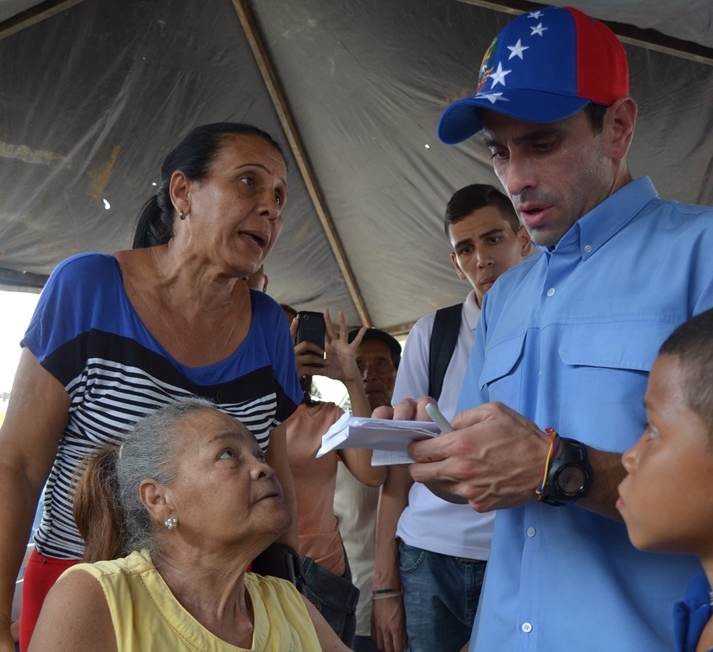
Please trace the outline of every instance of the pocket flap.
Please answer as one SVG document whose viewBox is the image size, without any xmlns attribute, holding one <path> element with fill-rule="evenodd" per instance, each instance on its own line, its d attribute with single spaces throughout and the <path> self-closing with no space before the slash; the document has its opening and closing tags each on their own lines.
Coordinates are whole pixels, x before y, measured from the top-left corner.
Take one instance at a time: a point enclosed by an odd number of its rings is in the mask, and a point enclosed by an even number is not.
<svg viewBox="0 0 713 652">
<path fill-rule="evenodd" d="M 662 343 L 675 328 L 675 324 L 647 321 L 628 321 L 624 322 L 614 322 L 592 325 L 567 325 L 560 344 L 559 353 L 562 362 L 571 366 L 585 366 L 627 369 L 642 371 L 650 371 Z"/>
<path fill-rule="evenodd" d="M 513 369 L 521 357 L 526 335 L 522 334 L 499 342 L 488 347 L 485 354 L 485 359 L 479 379 L 479 389 L 492 382 L 509 374 Z"/>
</svg>

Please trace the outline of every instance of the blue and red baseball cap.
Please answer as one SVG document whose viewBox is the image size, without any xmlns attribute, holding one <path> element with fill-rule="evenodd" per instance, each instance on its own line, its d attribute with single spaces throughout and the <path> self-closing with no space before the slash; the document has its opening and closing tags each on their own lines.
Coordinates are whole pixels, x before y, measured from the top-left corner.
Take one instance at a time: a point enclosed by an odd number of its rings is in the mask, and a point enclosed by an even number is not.
<svg viewBox="0 0 713 652">
<path fill-rule="evenodd" d="M 494 39 L 485 54 L 481 66 L 475 95 L 455 102 L 444 111 L 438 126 L 438 136 L 445 144 L 456 144 L 469 138 L 482 129 L 480 111 L 484 108 L 527 122 L 548 123 L 565 119 L 591 103 L 607 106 L 629 93 L 627 57 L 624 48 L 614 33 L 604 24 L 571 7 L 547 7 L 541 10 L 524 13 L 507 24 Z"/>
</svg>

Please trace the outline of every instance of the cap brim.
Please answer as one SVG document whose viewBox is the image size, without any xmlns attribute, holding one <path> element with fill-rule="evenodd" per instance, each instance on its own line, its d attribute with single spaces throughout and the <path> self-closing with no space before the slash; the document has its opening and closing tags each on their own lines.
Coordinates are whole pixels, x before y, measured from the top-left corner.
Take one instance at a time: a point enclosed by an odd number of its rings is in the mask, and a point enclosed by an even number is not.
<svg viewBox="0 0 713 652">
<path fill-rule="evenodd" d="M 438 124 L 438 138 L 446 144 L 458 144 L 478 133 L 483 127 L 481 109 L 487 109 L 525 122 L 540 123 L 550 123 L 565 119 L 576 113 L 589 103 L 589 100 L 554 94 L 546 91 L 511 89 L 499 99 L 493 100 L 493 96 L 480 95 L 456 101 L 445 110 Z"/>
<path fill-rule="evenodd" d="M 482 122 L 480 118 L 480 109 L 482 105 L 480 101 L 473 97 L 456 101 L 447 108 L 440 119 L 437 132 L 439 138 L 443 143 L 451 145 L 460 143 L 473 136 L 482 129 Z"/>
</svg>

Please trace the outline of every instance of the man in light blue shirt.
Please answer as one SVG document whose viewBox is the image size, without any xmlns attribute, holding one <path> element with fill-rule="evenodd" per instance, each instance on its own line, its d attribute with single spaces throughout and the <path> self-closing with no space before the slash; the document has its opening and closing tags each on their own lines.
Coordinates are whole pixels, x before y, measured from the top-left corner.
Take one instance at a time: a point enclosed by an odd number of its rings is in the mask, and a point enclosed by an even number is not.
<svg viewBox="0 0 713 652">
<path fill-rule="evenodd" d="M 572 8 L 548 8 L 520 15 L 500 32 L 484 57 L 476 96 L 451 104 L 440 121 L 439 136 L 446 143 L 460 142 L 482 130 L 498 177 L 542 255 L 503 274 L 485 298 L 469 368 L 464 381 L 453 433 L 410 445 L 412 477 L 421 482 L 438 481 L 443 487 L 466 498 L 476 511 L 499 509 L 481 605 L 469 650 L 478 652 L 521 651 L 634 652 L 673 649 L 672 607 L 698 569 L 692 558 L 641 553 L 632 547 L 615 508 L 618 484 L 625 474 L 619 458 L 638 438 L 646 425 L 642 403 L 649 371 L 661 343 L 686 318 L 713 306 L 713 210 L 661 201 L 647 177 L 633 181 L 625 159 L 633 136 L 637 107 L 629 93 L 625 50 L 607 27 Z M 395 418 L 422 417 L 423 403 L 404 402 L 395 409 Z"/>
</svg>

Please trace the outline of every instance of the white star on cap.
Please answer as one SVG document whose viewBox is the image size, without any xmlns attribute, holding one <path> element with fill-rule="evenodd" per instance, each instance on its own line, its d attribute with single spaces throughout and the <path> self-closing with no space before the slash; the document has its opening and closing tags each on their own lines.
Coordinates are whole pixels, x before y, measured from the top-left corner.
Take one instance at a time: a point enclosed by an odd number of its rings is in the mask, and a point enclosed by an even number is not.
<svg viewBox="0 0 713 652">
<path fill-rule="evenodd" d="M 540 23 L 535 27 L 531 27 L 531 31 L 532 29 L 531 35 L 535 35 L 536 34 L 542 36 L 543 36 L 543 32 L 549 28 L 543 27 L 542 23 Z"/>
<path fill-rule="evenodd" d="M 510 57 L 509 55 L 508 60 L 516 56 L 523 60 L 522 52 L 523 53 L 525 49 L 529 49 L 529 46 L 522 46 L 520 38 L 515 46 L 506 46 L 511 52 Z"/>
<path fill-rule="evenodd" d="M 533 12 L 529 12 L 528 17 L 531 18 L 538 19 L 544 14 L 540 11 L 535 11 Z"/>
<path fill-rule="evenodd" d="M 489 100 L 491 104 L 495 104 L 499 100 L 506 101 L 510 101 L 502 97 L 503 93 L 501 92 L 497 92 L 495 93 L 481 93 L 476 96 L 477 98 L 481 98 Z"/>
<path fill-rule="evenodd" d="M 500 63 L 499 61 L 497 70 L 491 74 L 492 84 L 491 88 L 493 88 L 498 84 L 506 85 L 505 80 L 505 76 L 511 72 L 511 70 L 503 70 L 501 61 Z"/>
</svg>

